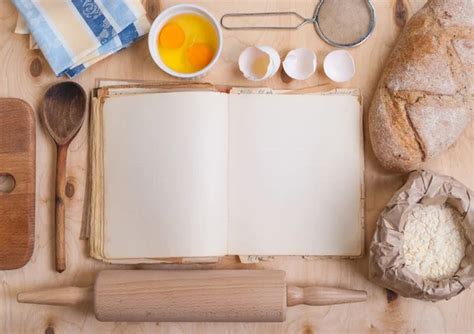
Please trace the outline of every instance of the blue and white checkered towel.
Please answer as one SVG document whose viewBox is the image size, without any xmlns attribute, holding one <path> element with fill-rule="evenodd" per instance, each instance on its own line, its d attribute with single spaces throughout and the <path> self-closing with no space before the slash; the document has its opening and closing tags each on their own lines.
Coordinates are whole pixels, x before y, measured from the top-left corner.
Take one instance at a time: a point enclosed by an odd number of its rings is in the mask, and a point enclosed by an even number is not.
<svg viewBox="0 0 474 334">
<path fill-rule="evenodd" d="M 96 62 L 128 46 L 149 31 L 150 25 L 140 0 L 12 0 L 26 23 L 30 32 L 57 76 L 65 74 L 72 78 Z"/>
</svg>

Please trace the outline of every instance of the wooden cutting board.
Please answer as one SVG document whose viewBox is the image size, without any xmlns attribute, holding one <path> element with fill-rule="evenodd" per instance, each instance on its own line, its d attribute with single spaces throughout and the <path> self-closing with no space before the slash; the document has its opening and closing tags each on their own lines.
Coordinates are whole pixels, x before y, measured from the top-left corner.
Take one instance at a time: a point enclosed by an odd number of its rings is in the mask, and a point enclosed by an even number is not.
<svg viewBox="0 0 474 334">
<path fill-rule="evenodd" d="M 31 107 L 21 99 L 1 98 L 0 103 L 0 270 L 20 268 L 28 262 L 33 252 L 34 244 L 35 198 L 35 159 L 36 155 L 35 124 L 35 116 Z"/>
</svg>

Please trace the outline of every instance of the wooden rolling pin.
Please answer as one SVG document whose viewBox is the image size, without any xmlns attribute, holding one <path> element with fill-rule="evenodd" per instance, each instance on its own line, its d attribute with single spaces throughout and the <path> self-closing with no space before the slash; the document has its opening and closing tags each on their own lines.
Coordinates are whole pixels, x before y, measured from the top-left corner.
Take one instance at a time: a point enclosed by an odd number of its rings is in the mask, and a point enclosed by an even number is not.
<svg viewBox="0 0 474 334">
<path fill-rule="evenodd" d="M 268 270 L 180 270 L 176 271 L 156 270 L 107 270 L 99 273 L 93 287 L 68 287 L 18 294 L 18 302 L 25 303 L 60 305 L 75 305 L 85 302 L 93 302 L 96 318 L 102 321 L 149 321 L 158 322 L 171 321 L 175 322 L 188 321 L 197 322 L 201 321 L 218 322 L 276 322 L 285 320 L 287 306 L 303 304 L 310 305 L 325 305 L 366 301 L 367 293 L 363 291 L 321 287 L 304 287 L 286 286 L 284 271 Z"/>
</svg>

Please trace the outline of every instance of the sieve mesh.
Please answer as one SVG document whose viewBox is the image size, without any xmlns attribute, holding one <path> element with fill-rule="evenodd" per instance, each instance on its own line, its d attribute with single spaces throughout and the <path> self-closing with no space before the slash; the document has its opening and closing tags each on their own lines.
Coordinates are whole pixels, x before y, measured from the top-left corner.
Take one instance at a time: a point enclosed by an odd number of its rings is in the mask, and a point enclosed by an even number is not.
<svg viewBox="0 0 474 334">
<path fill-rule="evenodd" d="M 317 23 L 321 34 L 331 41 L 337 44 L 353 44 L 358 42 L 370 33 L 371 27 L 371 11 L 366 0 L 327 0 L 321 2 L 315 14 Z"/>
</svg>

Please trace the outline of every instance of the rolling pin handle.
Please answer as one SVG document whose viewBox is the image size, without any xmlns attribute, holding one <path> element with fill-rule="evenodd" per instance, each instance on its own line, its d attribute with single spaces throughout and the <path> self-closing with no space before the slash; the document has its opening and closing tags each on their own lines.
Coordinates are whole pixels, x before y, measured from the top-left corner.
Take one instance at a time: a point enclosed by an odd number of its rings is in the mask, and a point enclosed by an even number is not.
<svg viewBox="0 0 474 334">
<path fill-rule="evenodd" d="M 50 289 L 38 291 L 22 293 L 19 293 L 16 300 L 20 303 L 40 304 L 47 305 L 72 306 L 90 302 L 93 298 L 93 286 L 88 287 L 67 287 Z"/>
<path fill-rule="evenodd" d="M 313 286 L 304 288 L 293 286 L 288 286 L 287 291 L 287 305 L 290 306 L 298 305 L 302 304 L 315 306 L 320 305 L 327 305 L 358 302 L 362 302 L 367 300 L 367 293 L 366 291 L 324 287 L 319 287 Z"/>
</svg>

